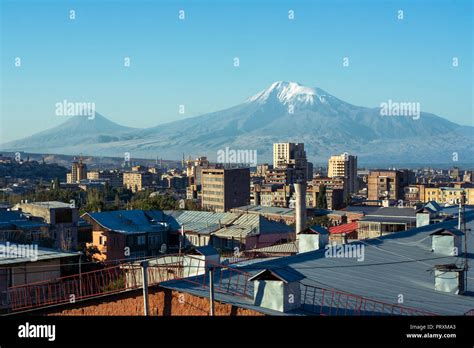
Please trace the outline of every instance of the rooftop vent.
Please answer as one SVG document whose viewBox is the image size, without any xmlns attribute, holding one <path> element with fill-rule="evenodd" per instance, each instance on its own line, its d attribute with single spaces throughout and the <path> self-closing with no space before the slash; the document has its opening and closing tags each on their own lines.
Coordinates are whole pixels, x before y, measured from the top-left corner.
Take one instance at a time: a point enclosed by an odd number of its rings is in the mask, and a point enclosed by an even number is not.
<svg viewBox="0 0 474 348">
<path fill-rule="evenodd" d="M 437 265 L 434 267 L 435 277 L 435 290 L 437 291 L 458 294 L 462 293 L 464 290 L 464 276 L 465 274 L 464 269 L 460 268 L 454 264 L 448 264 L 444 265 Z"/>
<path fill-rule="evenodd" d="M 448 256 L 456 256 L 462 254 L 462 240 L 464 233 L 459 230 L 455 229 L 440 229 L 442 228 L 436 230 L 430 234 L 432 238 L 432 251 L 435 253 Z"/>
<path fill-rule="evenodd" d="M 307 228 L 299 233 L 298 233 L 297 237 L 298 243 L 298 252 L 303 253 L 318 250 L 325 247 L 328 243 L 329 237 L 329 233 L 327 229 L 318 225 L 316 225 L 311 227 Z"/>
<path fill-rule="evenodd" d="M 254 304 L 266 308 L 281 312 L 288 312 L 300 308 L 301 304 L 301 298 L 300 281 L 305 278 L 302 274 L 290 268 L 274 269 L 276 270 L 265 269 L 249 279 L 249 281 L 254 281 Z"/>
</svg>

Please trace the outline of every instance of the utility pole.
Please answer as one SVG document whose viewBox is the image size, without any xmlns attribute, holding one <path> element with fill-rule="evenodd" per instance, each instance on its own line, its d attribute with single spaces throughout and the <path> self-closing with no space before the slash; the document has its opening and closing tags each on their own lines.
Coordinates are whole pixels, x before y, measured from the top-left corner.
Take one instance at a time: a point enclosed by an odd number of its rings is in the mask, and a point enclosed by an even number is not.
<svg viewBox="0 0 474 348">
<path fill-rule="evenodd" d="M 149 315 L 148 294 L 148 276 L 147 271 L 148 265 L 148 261 L 143 261 L 141 262 L 142 270 L 143 288 L 144 306 L 144 315 L 147 316 Z"/>
<path fill-rule="evenodd" d="M 458 229 L 461 230 L 461 220 L 464 220 L 463 233 L 464 231 L 464 249 L 465 263 L 464 267 L 465 281 L 465 291 L 468 291 L 468 272 L 469 268 L 468 261 L 468 252 L 467 245 L 468 247 L 467 241 L 468 229 L 466 228 L 465 209 L 465 198 L 466 192 L 462 189 L 461 195 L 459 212 Z M 463 215 L 463 219 L 461 219 L 461 212 Z"/>
<path fill-rule="evenodd" d="M 214 282 L 213 267 L 209 267 L 209 290 L 210 312 L 210 316 L 214 316 L 215 315 L 214 300 Z"/>
<path fill-rule="evenodd" d="M 81 263 L 82 254 L 80 251 L 79 260 L 79 283 L 80 297 L 82 297 L 82 280 Z"/>
<path fill-rule="evenodd" d="M 182 242 L 184 238 L 184 225 L 181 225 L 181 229 L 179 239 L 179 256 L 181 256 Z"/>
</svg>

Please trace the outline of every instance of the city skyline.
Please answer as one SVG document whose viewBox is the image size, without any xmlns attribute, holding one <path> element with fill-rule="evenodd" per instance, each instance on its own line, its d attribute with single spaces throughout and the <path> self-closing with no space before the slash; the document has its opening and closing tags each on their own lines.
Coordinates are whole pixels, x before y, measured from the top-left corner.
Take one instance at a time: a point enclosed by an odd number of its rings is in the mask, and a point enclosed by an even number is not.
<svg viewBox="0 0 474 348">
<path fill-rule="evenodd" d="M 312 3 L 280 1 L 270 8 L 247 2 L 220 4 L 211 1 L 194 4 L 186 1 L 176 4 L 169 2 L 153 3 L 142 1 L 139 6 L 118 2 L 94 4 L 86 2 L 72 2 L 66 5 L 55 1 L 44 3 L 4 1 L 2 5 L 4 36 L 2 43 L 2 122 L 1 143 L 16 139 L 59 125 L 65 119 L 54 115 L 55 104 L 64 100 L 94 102 L 96 110 L 122 125 L 143 128 L 224 109 L 237 104 L 277 80 L 297 81 L 308 86 L 321 88 L 353 104 L 374 107 L 389 99 L 420 102 L 423 111 L 431 112 L 463 125 L 472 125 L 472 82 L 468 72 L 472 69 L 472 34 L 469 30 L 471 3 L 462 0 L 449 7 L 446 1 L 432 7 L 406 1 L 378 4 L 373 1 L 364 1 L 365 6 L 347 1 Z M 185 105 L 185 113 L 179 114 L 179 105 Z M 130 67 L 124 67 L 124 60 L 130 58 Z M 21 60 L 21 67 L 14 66 L 18 56 Z M 348 58 L 349 66 L 343 66 L 343 58 Z M 239 67 L 234 66 L 234 58 L 239 58 Z M 458 66 L 453 67 L 453 58 L 457 58 Z M 375 34 L 372 29 L 374 25 L 379 29 Z M 75 19 L 70 19 L 71 8 Z M 241 27 L 242 18 L 247 20 Z M 292 20 L 289 11 L 294 11 Z"/>
</svg>

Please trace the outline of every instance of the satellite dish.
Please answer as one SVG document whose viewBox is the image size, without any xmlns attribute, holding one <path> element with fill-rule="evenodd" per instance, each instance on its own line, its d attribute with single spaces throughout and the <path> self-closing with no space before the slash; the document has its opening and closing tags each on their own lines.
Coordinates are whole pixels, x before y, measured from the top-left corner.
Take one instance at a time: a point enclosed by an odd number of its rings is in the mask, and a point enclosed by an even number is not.
<svg viewBox="0 0 474 348">
<path fill-rule="evenodd" d="M 167 246 L 164 242 L 161 246 L 160 251 L 161 253 L 165 254 L 167 251 Z"/>
</svg>

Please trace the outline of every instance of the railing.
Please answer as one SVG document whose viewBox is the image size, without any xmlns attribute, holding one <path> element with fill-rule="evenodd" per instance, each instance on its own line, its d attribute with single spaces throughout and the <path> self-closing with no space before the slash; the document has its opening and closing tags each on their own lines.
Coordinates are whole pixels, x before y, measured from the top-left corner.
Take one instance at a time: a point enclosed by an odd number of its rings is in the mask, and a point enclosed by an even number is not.
<svg viewBox="0 0 474 348">
<path fill-rule="evenodd" d="M 143 287 L 142 268 L 138 263 L 128 263 L 99 270 L 45 281 L 10 287 L 6 293 L 8 307 L 13 311 L 18 311 L 44 307 L 52 305 L 71 303 L 81 299 L 85 299 L 137 289 Z M 248 299 L 253 298 L 253 284 L 249 283 L 250 274 L 240 269 L 206 261 L 200 258 L 189 256 L 175 256 L 169 255 L 149 261 L 148 274 L 148 281 L 150 286 L 173 280 L 181 280 L 194 284 L 196 289 L 208 289 L 209 279 L 209 270 L 211 270 L 214 280 L 214 292 L 244 297 Z M 399 305 L 382 302 L 342 291 L 317 287 L 301 283 L 301 310 L 308 313 L 325 316 L 336 315 L 350 316 L 393 315 L 438 315 L 429 312 Z M 464 315 L 474 315 L 473 309 Z"/>
<path fill-rule="evenodd" d="M 183 268 L 185 274 L 183 274 L 182 280 L 192 283 L 198 286 L 198 288 L 209 288 L 209 270 L 212 270 L 214 285 L 214 291 L 242 297 L 253 298 L 253 288 L 249 284 L 250 273 L 231 267 L 198 259 L 194 259 L 195 264 L 190 266 L 184 265 Z M 195 273 L 197 269 L 198 274 Z"/>
<path fill-rule="evenodd" d="M 6 296 L 7 303 L 13 311 L 64 303 L 72 303 L 79 299 L 89 298 L 94 296 L 117 292 L 125 290 L 125 281 L 126 275 L 119 265 L 114 267 L 68 276 L 46 281 L 31 283 L 24 285 L 15 286 L 8 288 Z"/>
<path fill-rule="evenodd" d="M 379 316 L 392 315 L 401 316 L 406 315 L 410 316 L 414 315 L 416 316 L 437 315 L 437 314 L 403 306 L 396 304 L 392 304 L 367 298 L 357 295 L 333 289 L 328 289 L 302 284 L 302 297 L 301 301 L 303 310 L 309 312 L 319 315 L 326 316 Z"/>
<path fill-rule="evenodd" d="M 142 269 L 138 263 L 128 263 L 97 270 L 48 280 L 10 287 L 6 290 L 4 307 L 5 306 L 13 311 L 16 311 L 67 303 L 73 303 L 78 300 L 121 292 L 123 291 L 136 289 L 143 286 L 142 275 Z M 153 266 L 148 268 L 148 277 L 150 286 L 166 281 L 182 277 L 182 257 L 167 264 Z"/>
</svg>

